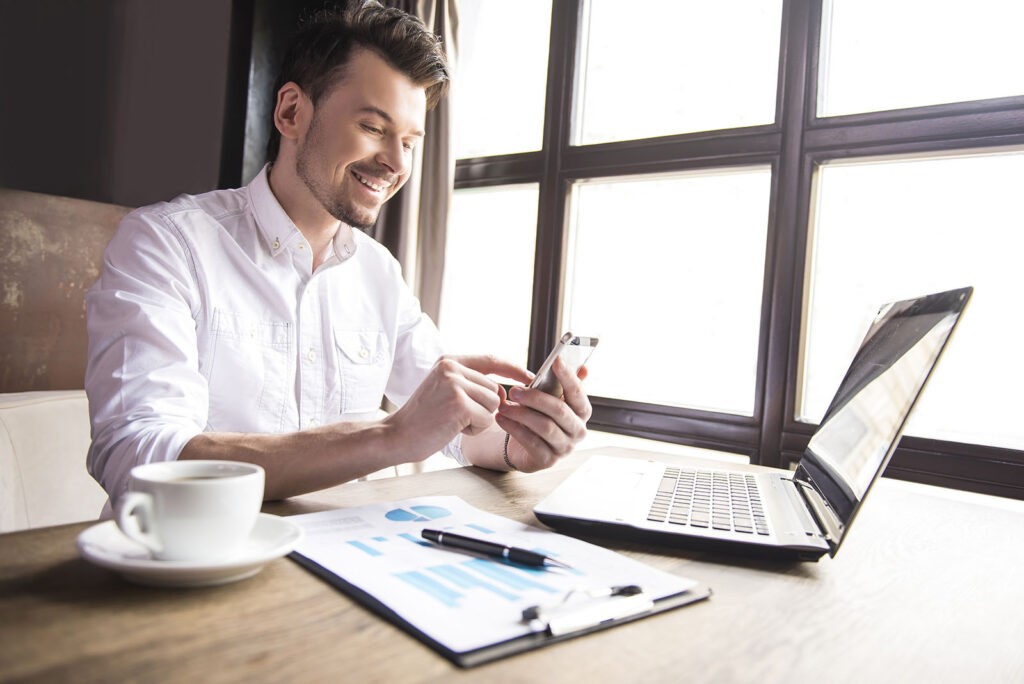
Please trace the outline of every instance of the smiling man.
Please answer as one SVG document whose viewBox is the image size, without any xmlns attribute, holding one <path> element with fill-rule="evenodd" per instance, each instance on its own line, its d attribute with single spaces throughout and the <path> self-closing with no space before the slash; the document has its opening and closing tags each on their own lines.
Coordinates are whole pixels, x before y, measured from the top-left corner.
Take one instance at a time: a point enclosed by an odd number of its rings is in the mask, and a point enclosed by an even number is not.
<svg viewBox="0 0 1024 684">
<path fill-rule="evenodd" d="M 373 225 L 383 204 L 408 181 L 413 151 L 423 137 L 426 112 L 446 93 L 449 72 L 439 41 L 414 17 L 370 2 L 348 16 L 321 12 L 300 30 L 286 56 L 279 81 L 267 165 L 247 187 L 178 198 L 129 213 L 106 251 L 102 273 L 86 297 L 90 355 L 85 382 L 93 425 L 88 467 L 116 504 L 135 465 L 160 460 L 208 458 L 249 461 L 264 466 L 267 474 L 266 499 L 275 499 L 332 486 L 395 464 L 420 460 L 440 450 L 464 464 L 529 471 L 548 467 L 581 440 L 592 408 L 579 379 L 558 364 L 556 372 L 565 390 L 564 400 L 517 386 L 508 398 L 493 375 L 526 383 L 532 375 L 522 366 L 489 356 L 443 357 L 436 326 L 421 311 L 391 254 L 362 231 Z M 400 408 L 389 416 L 378 410 L 385 396 Z"/>
</svg>

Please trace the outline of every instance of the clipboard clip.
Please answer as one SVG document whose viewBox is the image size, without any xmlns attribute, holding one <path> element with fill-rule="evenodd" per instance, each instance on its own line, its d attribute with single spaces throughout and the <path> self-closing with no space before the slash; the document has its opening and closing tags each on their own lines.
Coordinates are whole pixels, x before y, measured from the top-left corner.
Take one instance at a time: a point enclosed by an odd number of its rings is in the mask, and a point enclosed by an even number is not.
<svg viewBox="0 0 1024 684">
<path fill-rule="evenodd" d="M 640 615 L 652 611 L 654 607 L 654 601 L 635 584 L 598 589 L 572 589 L 558 603 L 531 606 L 522 611 L 522 622 L 532 624 L 537 630 L 547 632 L 553 637 L 587 630 L 603 623 Z"/>
</svg>

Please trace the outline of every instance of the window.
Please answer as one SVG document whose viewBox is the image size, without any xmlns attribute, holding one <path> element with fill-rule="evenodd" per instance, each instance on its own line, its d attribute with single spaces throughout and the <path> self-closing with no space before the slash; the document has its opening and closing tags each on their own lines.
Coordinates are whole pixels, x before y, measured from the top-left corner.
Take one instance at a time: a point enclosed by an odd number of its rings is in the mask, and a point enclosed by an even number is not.
<svg viewBox="0 0 1024 684">
<path fill-rule="evenodd" d="M 482 188 L 460 189 L 454 193 L 450 216 L 442 287 L 443 295 L 438 324 L 448 350 L 454 353 L 479 353 L 483 350 L 520 363 L 527 361 L 530 319 L 538 188 L 536 183 Z"/>
<path fill-rule="evenodd" d="M 626 12 L 622 3 L 596 1 L 584 4 L 576 107 L 575 143 L 588 144 L 773 123 L 775 117 L 776 81 L 779 48 L 781 3 L 777 0 L 735 0 L 728 2 L 647 2 Z"/>
<path fill-rule="evenodd" d="M 771 175 L 768 166 L 615 179 L 595 179 L 576 183 L 571 196 L 570 248 L 566 254 L 567 278 L 563 289 L 562 328 L 594 333 L 603 341 L 589 364 L 588 391 L 604 397 L 752 416 L 754 411 L 760 319 Z"/>
<path fill-rule="evenodd" d="M 1024 449 L 1024 424 L 1019 415 L 1018 389 L 1024 382 L 1024 358 L 1016 351 L 1024 334 L 1024 317 L 1013 314 L 1024 289 L 1024 274 L 1018 266 L 1024 250 L 1024 199 L 1016 189 L 1024 175 L 1024 149 L 973 154 L 828 162 L 819 167 L 812 224 L 803 384 L 797 419 L 815 424 L 823 414 L 865 330 L 874 307 L 888 300 L 970 285 L 976 289 L 971 306 L 910 421 L 905 434 Z"/>
<path fill-rule="evenodd" d="M 514 3 L 499 3 L 482 0 L 464 0 L 459 3 L 460 26 L 456 78 L 452 87 L 454 148 L 457 157 L 464 158 L 540 150 L 542 139 L 551 9 L 551 0 L 518 0 Z"/>
<path fill-rule="evenodd" d="M 827 3 L 822 25 L 819 94 L 819 111 L 825 116 L 872 112 L 1024 94 L 1024 77 L 1019 32 L 1024 23 L 1024 4 L 1016 0 L 973 0 L 968 6 L 959 0 L 833 0 Z"/>
<path fill-rule="evenodd" d="M 533 369 L 563 328 L 603 337 L 587 382 L 595 410 L 590 426 L 627 435 L 734 451 L 766 465 L 785 467 L 799 458 L 875 308 L 887 300 L 973 284 L 975 297 L 887 472 L 898 477 L 1024 498 L 1024 434 L 1016 392 L 1024 382 L 1024 368 L 1015 349 L 1023 333 L 1015 300 L 1024 289 L 1017 258 L 1024 246 L 1024 207 L 1015 189 L 1024 171 L 1024 86 L 1014 28 L 1022 22 L 1020 3 L 994 0 L 975 3 L 862 0 L 754 0 L 727 4 L 697 0 L 653 0 L 640 4 L 560 0 L 551 4 L 546 40 L 532 33 L 504 52 L 505 63 L 545 54 L 546 85 L 462 94 L 477 102 L 494 147 L 459 155 L 455 194 L 481 193 L 482 213 L 503 216 L 472 239 L 452 229 L 451 261 L 514 268 L 513 281 L 500 297 L 512 300 Z M 532 144 L 510 142 L 495 104 L 523 99 L 543 109 L 541 133 Z M 478 0 L 461 0 L 460 32 L 487 35 L 483 25 L 516 24 L 518 12 Z M 532 193 L 496 199 L 499 194 L 529 187 Z M 499 341 L 492 336 L 472 340 L 490 349 Z M 463 295 L 444 288 L 443 303 Z"/>
</svg>

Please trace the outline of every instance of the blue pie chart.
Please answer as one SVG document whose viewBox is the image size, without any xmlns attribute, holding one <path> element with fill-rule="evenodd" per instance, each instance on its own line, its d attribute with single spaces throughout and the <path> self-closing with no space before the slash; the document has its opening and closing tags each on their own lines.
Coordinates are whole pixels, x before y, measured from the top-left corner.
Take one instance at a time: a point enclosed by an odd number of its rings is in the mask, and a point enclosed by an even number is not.
<svg viewBox="0 0 1024 684">
<path fill-rule="evenodd" d="M 385 517 L 389 520 L 399 522 L 407 522 L 411 521 L 424 522 L 452 515 L 450 511 L 442 507 L 426 505 L 418 505 L 407 508 L 399 508 L 386 512 Z"/>
</svg>

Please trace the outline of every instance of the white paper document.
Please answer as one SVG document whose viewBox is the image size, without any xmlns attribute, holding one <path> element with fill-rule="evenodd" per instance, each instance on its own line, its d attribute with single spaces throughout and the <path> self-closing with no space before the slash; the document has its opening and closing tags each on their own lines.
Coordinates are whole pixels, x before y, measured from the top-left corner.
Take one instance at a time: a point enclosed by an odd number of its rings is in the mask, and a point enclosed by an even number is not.
<svg viewBox="0 0 1024 684">
<path fill-rule="evenodd" d="M 522 620 L 523 609 L 533 606 L 560 606 L 576 597 L 622 585 L 637 585 L 652 599 L 678 594 L 697 586 L 694 581 L 658 570 L 617 553 L 576 539 L 484 512 L 453 496 L 432 496 L 288 517 L 305 529 L 305 537 L 294 551 L 374 597 L 420 631 L 456 652 L 465 652 L 529 634 L 540 627 Z M 570 565 L 572 569 L 527 567 L 438 546 L 420 537 L 424 528 L 438 529 L 536 551 Z"/>
</svg>

